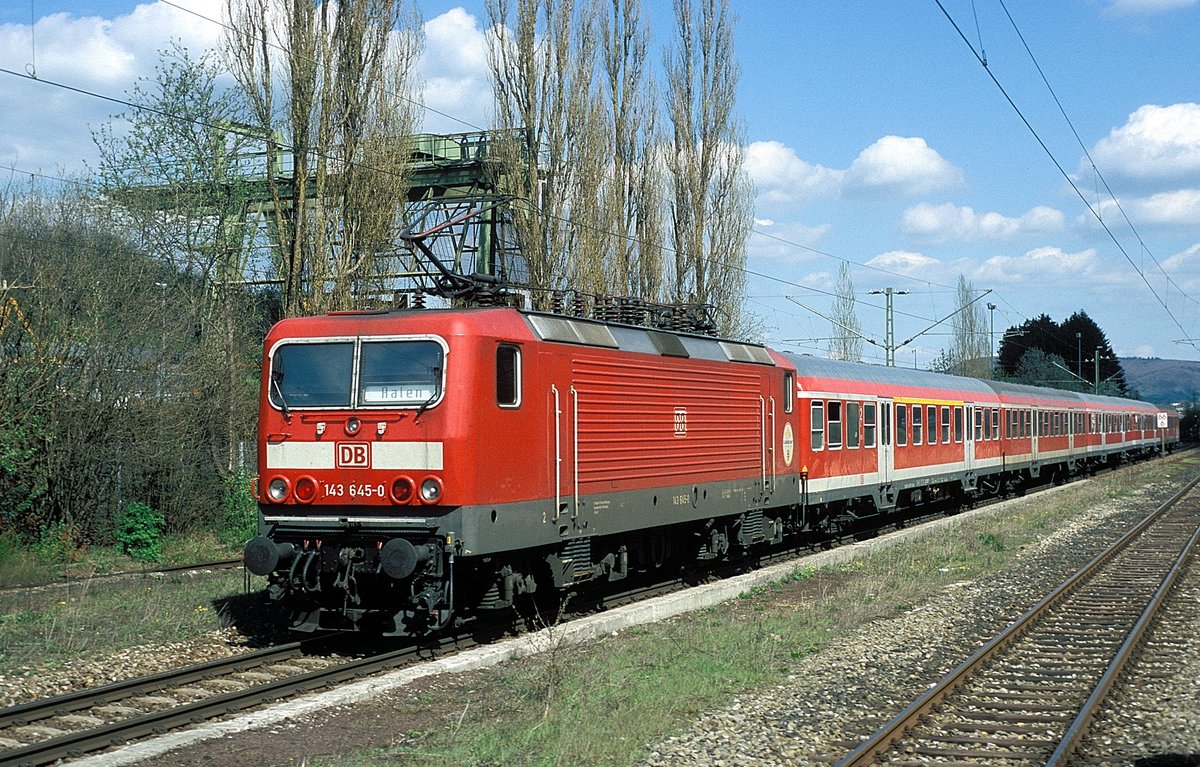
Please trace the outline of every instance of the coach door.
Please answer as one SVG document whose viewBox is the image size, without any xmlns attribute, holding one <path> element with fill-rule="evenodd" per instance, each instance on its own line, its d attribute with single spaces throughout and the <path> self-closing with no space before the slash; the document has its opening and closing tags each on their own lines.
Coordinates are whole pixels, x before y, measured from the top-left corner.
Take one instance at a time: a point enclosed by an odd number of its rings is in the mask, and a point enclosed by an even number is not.
<svg viewBox="0 0 1200 767">
<path fill-rule="evenodd" d="M 975 439 L 977 435 L 979 423 L 976 419 L 980 417 L 981 412 L 973 405 L 964 404 L 965 418 L 964 443 L 963 447 L 964 453 L 964 467 L 968 472 L 974 468 L 975 458 Z"/>
<path fill-rule="evenodd" d="M 892 422 L 893 404 L 892 400 L 882 399 L 878 402 L 879 416 L 878 476 L 880 485 L 891 483 L 894 469 L 894 450 L 892 436 Z"/>
<path fill-rule="evenodd" d="M 1031 460 L 1037 460 L 1039 451 L 1039 435 L 1041 430 L 1042 414 L 1038 408 L 1032 407 L 1030 413 L 1030 454 Z"/>
</svg>

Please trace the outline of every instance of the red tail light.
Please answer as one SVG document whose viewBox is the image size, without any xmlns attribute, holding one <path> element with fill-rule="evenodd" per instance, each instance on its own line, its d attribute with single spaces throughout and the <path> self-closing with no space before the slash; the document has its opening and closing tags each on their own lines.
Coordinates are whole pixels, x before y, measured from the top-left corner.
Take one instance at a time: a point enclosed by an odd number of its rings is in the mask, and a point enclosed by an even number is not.
<svg viewBox="0 0 1200 767">
<path fill-rule="evenodd" d="M 309 476 L 302 476 L 296 480 L 294 491 L 296 499 L 299 503 L 309 504 L 316 498 L 318 488 L 316 480 Z"/>
<path fill-rule="evenodd" d="M 406 476 L 400 476 L 393 480 L 391 487 L 391 499 L 398 504 L 408 504 L 412 502 L 415 495 L 416 489 L 414 481 L 410 478 Z"/>
</svg>

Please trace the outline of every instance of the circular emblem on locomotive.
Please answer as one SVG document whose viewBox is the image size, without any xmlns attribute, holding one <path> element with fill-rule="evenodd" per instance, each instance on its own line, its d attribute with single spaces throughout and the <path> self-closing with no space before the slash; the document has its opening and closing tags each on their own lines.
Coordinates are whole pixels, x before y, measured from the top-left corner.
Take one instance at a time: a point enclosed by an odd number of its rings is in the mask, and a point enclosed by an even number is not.
<svg viewBox="0 0 1200 767">
<path fill-rule="evenodd" d="M 794 450 L 794 437 L 792 427 L 790 423 L 786 423 L 783 430 L 782 443 L 782 448 L 785 465 L 790 466 L 792 462 Z"/>
</svg>

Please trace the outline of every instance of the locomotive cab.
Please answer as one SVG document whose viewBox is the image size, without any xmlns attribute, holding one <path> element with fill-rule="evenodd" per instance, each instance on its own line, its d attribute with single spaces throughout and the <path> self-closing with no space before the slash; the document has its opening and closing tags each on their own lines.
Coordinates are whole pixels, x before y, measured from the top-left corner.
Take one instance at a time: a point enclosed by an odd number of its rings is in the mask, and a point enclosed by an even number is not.
<svg viewBox="0 0 1200 767">
<path fill-rule="evenodd" d="M 243 558 L 250 572 L 269 577 L 268 594 L 293 606 L 293 629 L 368 629 L 386 634 L 414 634 L 443 627 L 452 611 L 451 573 L 453 568 L 455 534 L 445 520 L 452 508 L 446 503 L 443 418 L 438 409 L 446 399 L 448 344 L 444 337 L 422 334 L 345 333 L 355 325 L 344 321 L 333 334 L 285 333 L 268 346 L 264 360 L 259 469 L 260 535 L 246 545 Z"/>
</svg>

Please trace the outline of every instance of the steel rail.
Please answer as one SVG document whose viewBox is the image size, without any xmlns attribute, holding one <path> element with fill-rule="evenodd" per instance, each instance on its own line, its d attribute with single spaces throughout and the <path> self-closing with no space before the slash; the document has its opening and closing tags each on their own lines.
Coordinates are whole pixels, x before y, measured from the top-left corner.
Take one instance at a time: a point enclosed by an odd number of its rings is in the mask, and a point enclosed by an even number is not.
<svg viewBox="0 0 1200 767">
<path fill-rule="evenodd" d="M 229 671 L 239 671 L 297 657 L 312 640 L 304 640 L 204 662 L 178 669 L 119 681 L 99 687 L 89 688 L 16 705 L 0 710 L 0 729 L 23 726 L 39 720 L 67 714 L 97 705 L 104 705 L 134 696 L 204 680 Z"/>
<path fill-rule="evenodd" d="M 98 581 L 176 573 L 200 570 L 210 570 L 232 569 L 243 564 L 241 559 L 231 559 L 150 569 L 118 571 L 73 577 L 63 577 L 57 580 L 40 583 L 32 583 L 7 585 L 0 589 L 0 594 L 44 588 L 63 588 L 78 584 L 87 584 Z"/>
<path fill-rule="evenodd" d="M 247 709 L 389 669 L 428 651 L 429 647 L 408 647 L 354 660 L 344 664 L 256 685 L 240 690 L 220 694 L 172 708 L 145 714 L 92 729 L 68 734 L 0 753 L 0 767 L 34 767 L 52 763 L 60 759 L 71 758 L 144 737 L 162 734 L 170 730 Z M 441 644 L 443 648 L 463 638 L 448 638 Z"/>
<path fill-rule="evenodd" d="M 61 758 L 74 757 L 114 745 L 249 708 L 399 665 L 422 652 L 437 651 L 472 640 L 462 635 L 440 638 L 436 647 L 411 647 L 368 657 L 337 666 L 252 686 L 242 690 L 216 695 L 175 708 L 152 713 L 6 751 L 0 751 L 0 767 L 47 764 Z M 227 670 L 241 671 L 304 654 L 304 646 L 329 638 L 322 636 L 175 670 L 57 696 L 0 710 L 0 729 L 66 714 L 151 691 L 157 691 L 215 677 Z M 722 569 L 755 568 L 771 561 L 795 558 L 796 554 L 819 545 L 822 549 L 852 536 L 835 534 L 832 539 L 807 546 L 786 545 L 758 557 L 727 564 Z M 607 607 L 620 600 L 636 600 L 635 595 L 652 596 L 686 586 L 686 577 L 663 583 L 639 585 L 624 592 L 601 597 L 598 603 L 591 603 L 591 609 Z M 902 520 L 892 520 L 868 532 L 877 533 L 893 525 L 899 527 L 948 512 L 933 507 L 919 510 Z M 1200 480 L 1199 476 L 1163 507 L 1175 502 Z M 204 566 L 192 565 L 170 569 L 187 570 Z"/>
<path fill-rule="evenodd" d="M 863 767 L 875 763 L 876 757 L 887 751 L 924 717 L 930 713 L 990 659 L 1017 640 L 1033 623 L 1072 592 L 1095 572 L 1133 542 L 1164 513 L 1180 501 L 1200 483 L 1198 475 L 1152 513 L 1148 515 L 1111 546 L 1096 556 L 998 634 L 882 727 L 837 763 L 835 767 Z M 1186 557 L 1187 548 L 1181 556 Z"/>
<path fill-rule="evenodd" d="M 1058 767 L 1065 764 L 1081 743 L 1102 703 L 1111 691 L 1118 678 L 1141 643 L 1159 610 L 1186 567 L 1200 540 L 1200 526 L 1192 534 L 1135 625 L 1107 668 L 1093 691 L 1064 735 L 1060 743 L 1046 763 L 1046 767 Z"/>
</svg>

